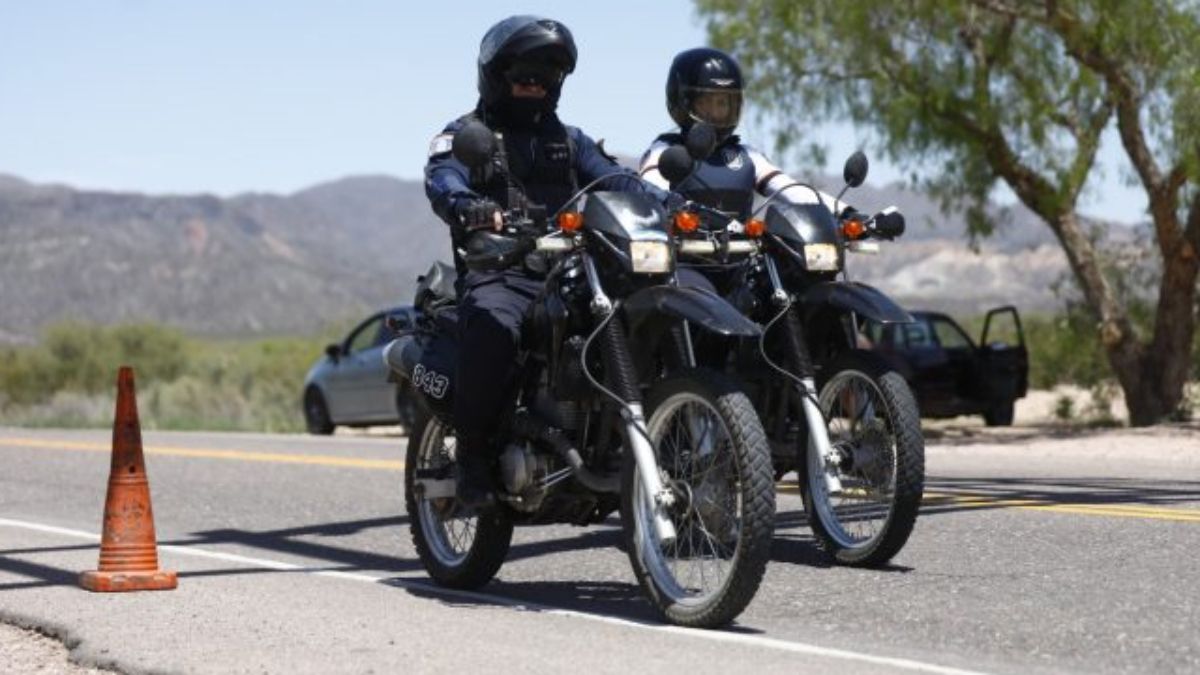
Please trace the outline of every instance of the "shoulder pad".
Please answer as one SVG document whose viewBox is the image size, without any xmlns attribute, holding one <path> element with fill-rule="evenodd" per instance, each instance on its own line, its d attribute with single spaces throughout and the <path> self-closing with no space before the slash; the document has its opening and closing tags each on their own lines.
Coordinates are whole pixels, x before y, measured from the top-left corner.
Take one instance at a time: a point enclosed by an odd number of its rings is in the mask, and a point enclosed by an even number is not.
<svg viewBox="0 0 1200 675">
<path fill-rule="evenodd" d="M 602 157 L 614 163 L 618 162 L 617 158 L 613 155 L 607 152 L 604 146 L 605 139 L 600 139 L 595 143 L 596 148 Z"/>
<path fill-rule="evenodd" d="M 451 153 L 454 134 L 452 131 L 445 131 L 435 136 L 434 136 L 430 143 L 428 153 L 428 157 L 433 158 Z"/>
<path fill-rule="evenodd" d="M 428 154 L 429 158 L 433 158 L 451 152 L 454 134 L 471 121 L 479 121 L 478 116 L 472 111 L 461 116 L 446 124 L 442 132 L 434 136 L 430 143 Z"/>
</svg>

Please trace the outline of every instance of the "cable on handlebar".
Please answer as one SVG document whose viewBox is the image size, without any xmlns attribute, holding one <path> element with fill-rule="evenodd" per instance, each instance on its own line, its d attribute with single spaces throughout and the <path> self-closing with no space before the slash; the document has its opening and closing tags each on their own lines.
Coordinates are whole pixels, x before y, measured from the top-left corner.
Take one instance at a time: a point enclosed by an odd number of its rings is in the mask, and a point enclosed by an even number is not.
<svg viewBox="0 0 1200 675">
<path fill-rule="evenodd" d="M 605 174 L 595 179 L 583 187 L 564 203 L 562 207 L 549 219 L 555 222 L 559 215 L 566 211 L 566 209 L 593 187 L 602 181 L 610 178 L 619 177 L 637 181 L 646 185 L 659 189 L 656 185 L 638 175 L 622 170 Z"/>
<path fill-rule="evenodd" d="M 829 420 L 821 409 L 819 400 L 808 388 L 800 377 L 775 363 L 767 354 L 765 347 L 765 340 L 771 328 L 790 311 L 793 302 L 790 298 L 780 312 L 765 325 L 762 333 L 759 338 L 759 347 L 760 355 L 769 366 L 797 384 L 802 394 L 810 400 L 815 406 L 828 426 Z"/>
<path fill-rule="evenodd" d="M 591 385 L 614 401 L 632 418 L 635 413 L 630 404 L 608 389 L 592 376 L 588 367 L 587 360 L 588 351 L 596 336 L 600 334 L 617 313 L 621 305 L 621 301 L 617 300 L 608 314 L 597 326 L 585 341 L 580 356 L 581 370 Z M 647 433 L 641 426 L 633 425 L 652 448 L 654 444 Z"/>
<path fill-rule="evenodd" d="M 755 217 L 770 204 L 770 202 L 780 195 L 789 188 L 796 187 L 803 187 L 807 188 L 814 193 L 819 203 L 826 208 L 832 213 L 834 213 L 834 207 L 826 205 L 822 192 L 813 186 L 809 184 L 797 181 L 783 186 L 774 191 L 771 195 L 767 197 L 764 201 L 751 215 L 751 220 Z"/>
</svg>

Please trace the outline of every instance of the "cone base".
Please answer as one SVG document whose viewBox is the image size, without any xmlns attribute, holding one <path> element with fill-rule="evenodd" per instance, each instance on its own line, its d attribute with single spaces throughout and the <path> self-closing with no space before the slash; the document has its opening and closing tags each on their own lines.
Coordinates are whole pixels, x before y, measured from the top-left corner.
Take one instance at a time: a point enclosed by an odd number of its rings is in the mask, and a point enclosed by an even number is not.
<svg viewBox="0 0 1200 675">
<path fill-rule="evenodd" d="M 151 571 L 134 571 L 118 572 L 88 571 L 80 574 L 79 583 L 82 588 L 95 592 L 118 592 L 152 590 L 169 590 L 177 588 L 177 576 L 175 571 L 155 570 Z"/>
</svg>

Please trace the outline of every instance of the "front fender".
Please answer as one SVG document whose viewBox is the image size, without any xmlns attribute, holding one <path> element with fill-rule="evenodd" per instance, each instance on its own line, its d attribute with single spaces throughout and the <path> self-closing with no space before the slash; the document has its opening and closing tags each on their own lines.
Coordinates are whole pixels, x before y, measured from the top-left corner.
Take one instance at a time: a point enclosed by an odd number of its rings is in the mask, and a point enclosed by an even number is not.
<svg viewBox="0 0 1200 675">
<path fill-rule="evenodd" d="M 624 300 L 623 306 L 632 334 L 639 334 L 664 318 L 682 319 L 707 331 L 723 336 L 756 337 L 761 334 L 761 328 L 714 292 L 702 288 L 662 285 L 640 289 Z"/>
<path fill-rule="evenodd" d="M 812 287 L 806 291 L 800 299 L 807 320 L 827 306 L 840 310 L 851 311 L 860 316 L 881 323 L 909 323 L 915 321 L 911 315 L 883 293 L 871 286 L 856 282 L 825 282 Z"/>
</svg>

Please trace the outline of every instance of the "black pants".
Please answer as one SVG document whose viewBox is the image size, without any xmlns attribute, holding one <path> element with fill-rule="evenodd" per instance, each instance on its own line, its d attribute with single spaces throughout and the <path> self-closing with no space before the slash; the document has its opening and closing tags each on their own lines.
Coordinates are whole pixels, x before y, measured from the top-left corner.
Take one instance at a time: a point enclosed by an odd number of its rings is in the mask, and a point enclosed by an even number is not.
<svg viewBox="0 0 1200 675">
<path fill-rule="evenodd" d="M 495 439 L 499 418 L 515 393 L 515 368 L 522 322 L 533 300 L 543 288 L 543 282 L 535 277 L 516 271 L 494 273 L 468 272 L 460 283 L 459 320 L 458 326 L 459 356 L 456 371 L 454 413 L 459 448 L 465 453 L 475 454 L 490 453 L 496 450 Z"/>
<path fill-rule="evenodd" d="M 519 271 L 500 272 L 469 272 L 459 280 L 458 362 L 456 368 L 454 412 L 458 446 L 463 453 L 489 456 L 498 449 L 495 437 L 500 416 L 515 394 L 516 362 L 522 323 L 531 304 L 543 288 L 543 280 Z M 714 290 L 711 283 L 700 274 L 682 267 L 679 271 L 679 284 Z"/>
</svg>

